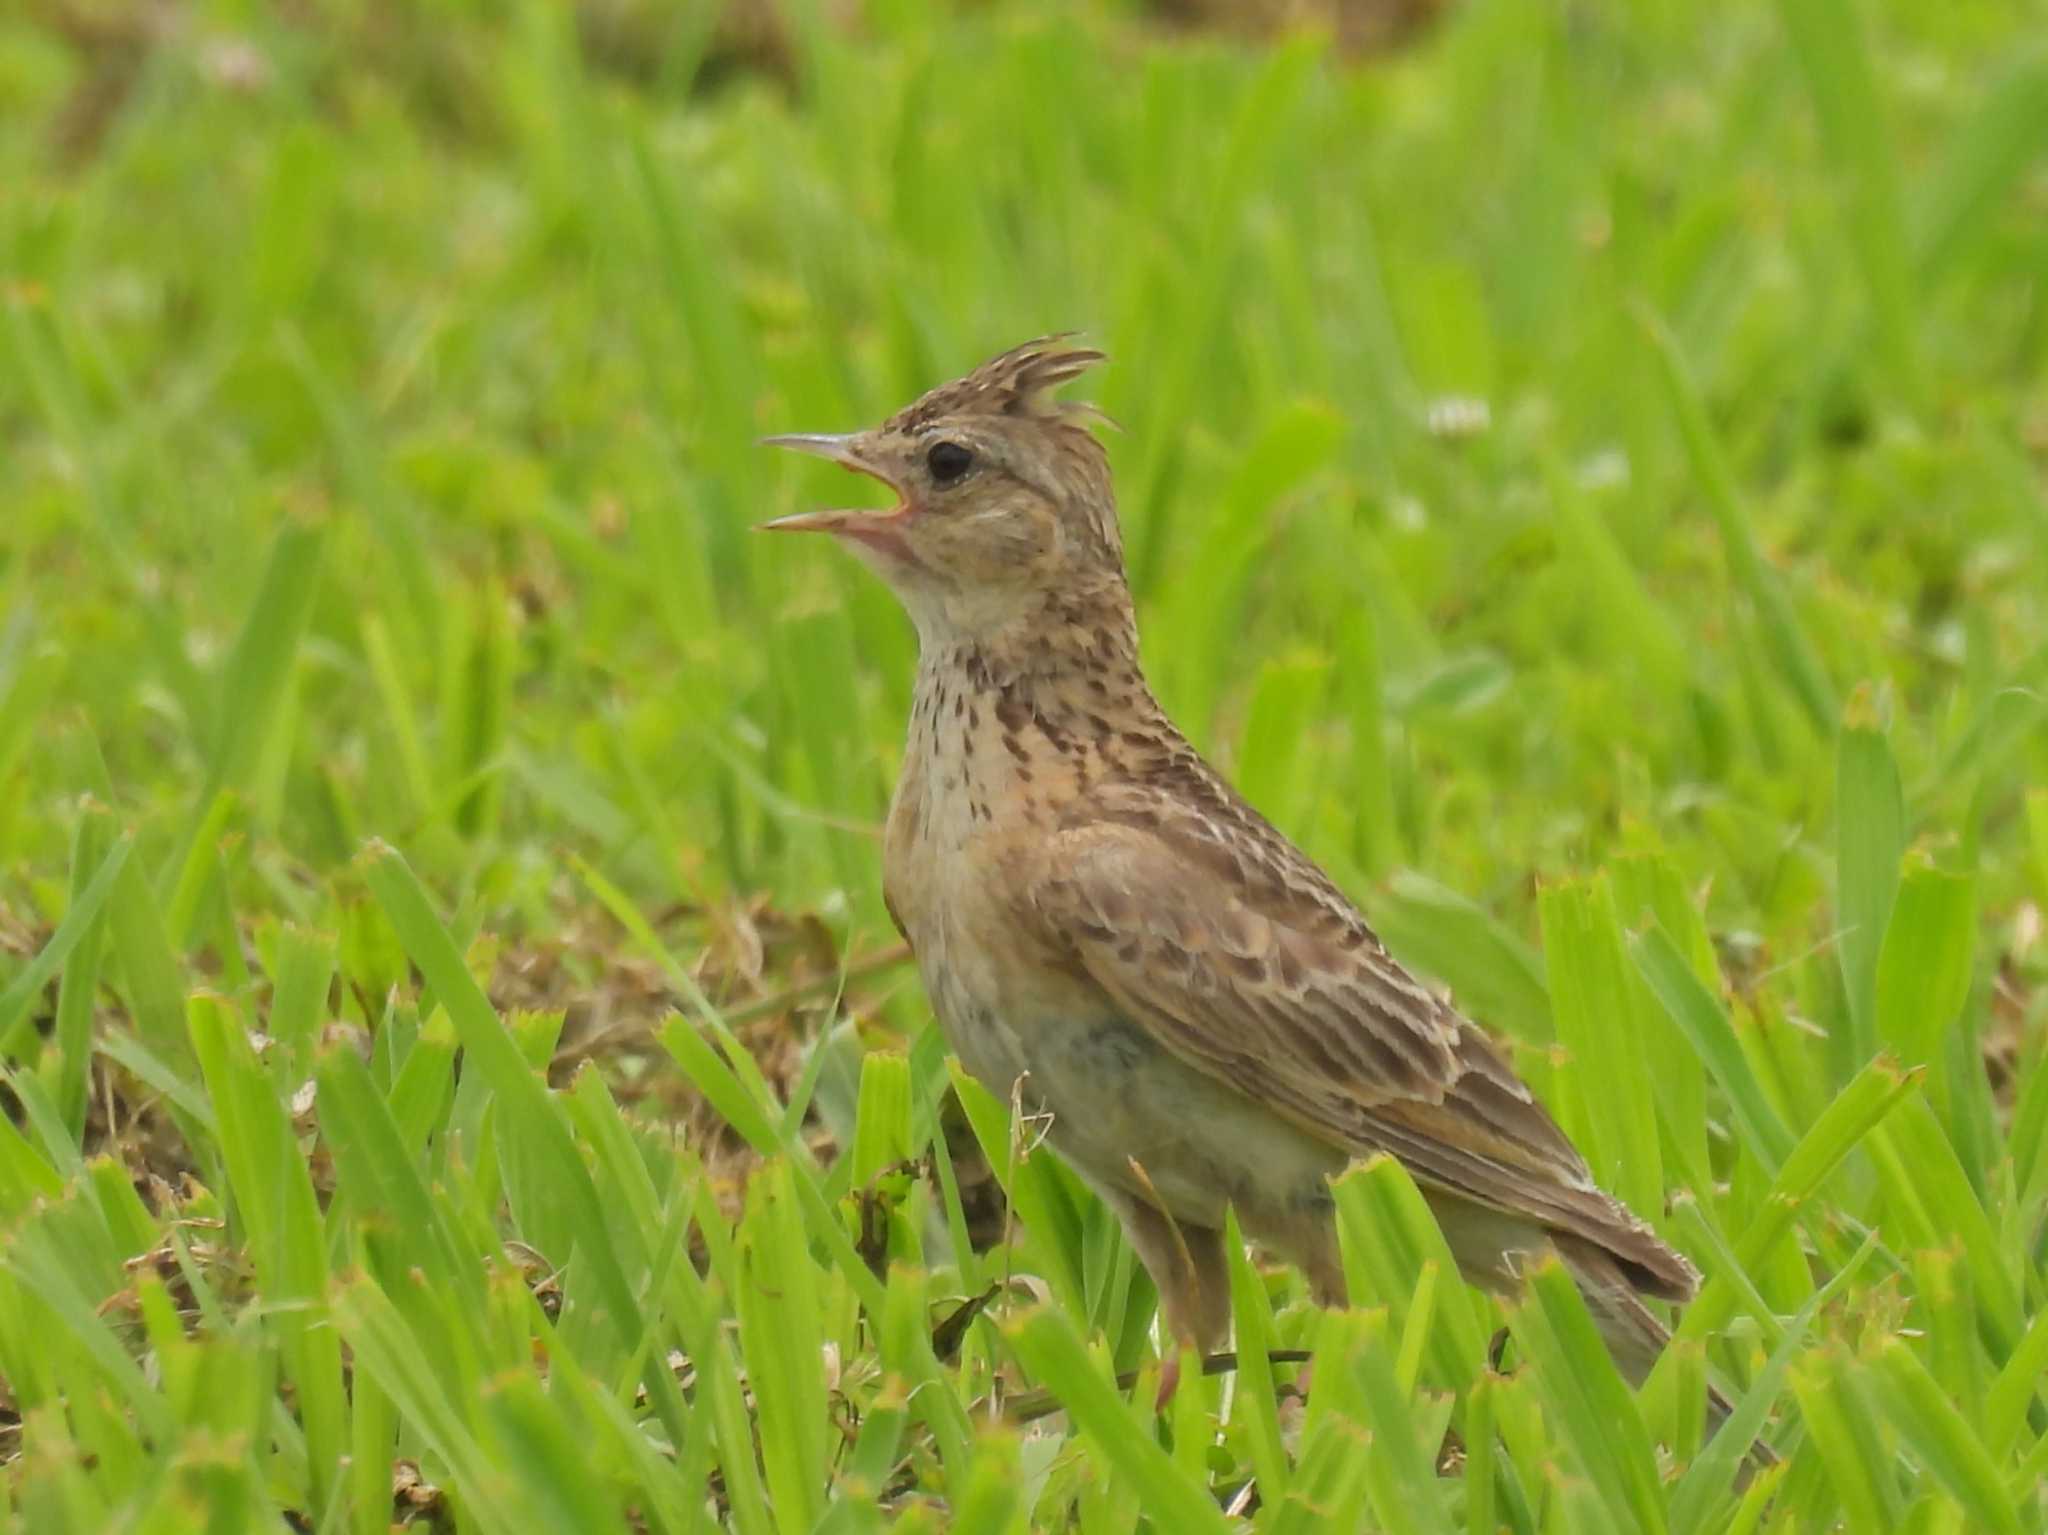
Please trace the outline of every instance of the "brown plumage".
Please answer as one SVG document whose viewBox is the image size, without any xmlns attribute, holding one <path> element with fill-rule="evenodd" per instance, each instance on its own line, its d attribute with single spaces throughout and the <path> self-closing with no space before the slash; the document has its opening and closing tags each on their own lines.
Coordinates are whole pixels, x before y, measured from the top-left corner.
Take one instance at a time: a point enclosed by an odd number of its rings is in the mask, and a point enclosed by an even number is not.
<svg viewBox="0 0 2048 1535">
<path fill-rule="evenodd" d="M 805 513 L 767 526 L 829 531 L 883 575 L 919 630 L 920 662 L 905 761 L 887 825 L 883 890 L 914 953 L 939 1021 L 966 1068 L 1003 1099 L 1020 1083 L 1026 1102 L 1050 1116 L 1050 1141 L 1115 1210 L 1156 1282 L 1174 1335 L 1213 1348 L 1228 1326 L 1222 1214 L 1233 1204 L 1246 1233 L 1300 1263 L 1324 1304 L 1344 1297 L 1327 1177 L 1363 1155 L 1390 1152 L 1413 1173 L 1471 1281 L 1508 1292 L 1531 1257 L 1555 1250 L 1579 1280 L 1620 1364 L 1640 1380 L 1667 1336 L 1639 1295 L 1684 1302 L 1698 1285 L 1693 1267 L 1591 1179 L 1587 1165 L 1482 1031 L 1403 970 L 1343 893 L 1197 754 L 1156 703 L 1141 674 L 1106 459 L 1081 408 L 1053 401 L 1051 392 L 1101 357 L 1056 337 L 1012 349 L 863 434 L 772 439 L 880 478 L 902 497 L 890 510 Z"/>
</svg>

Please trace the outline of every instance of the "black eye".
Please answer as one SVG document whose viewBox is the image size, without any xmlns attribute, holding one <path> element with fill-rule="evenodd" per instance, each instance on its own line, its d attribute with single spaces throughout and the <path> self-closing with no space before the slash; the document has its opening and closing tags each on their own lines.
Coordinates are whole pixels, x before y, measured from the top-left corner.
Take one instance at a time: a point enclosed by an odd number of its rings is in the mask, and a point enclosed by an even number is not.
<svg viewBox="0 0 2048 1535">
<path fill-rule="evenodd" d="M 929 449 L 926 456 L 927 467 L 935 482 L 943 486 L 959 480 L 973 466 L 974 456 L 971 450 L 954 441 L 940 441 Z"/>
</svg>

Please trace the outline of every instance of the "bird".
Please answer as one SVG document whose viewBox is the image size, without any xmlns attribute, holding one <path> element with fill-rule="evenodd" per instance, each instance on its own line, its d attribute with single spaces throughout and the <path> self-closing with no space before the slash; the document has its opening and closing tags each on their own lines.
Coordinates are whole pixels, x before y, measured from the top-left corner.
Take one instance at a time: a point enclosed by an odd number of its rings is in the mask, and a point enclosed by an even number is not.
<svg viewBox="0 0 2048 1535">
<path fill-rule="evenodd" d="M 1068 333 L 1014 346 L 863 431 L 764 438 L 881 481 L 897 498 L 888 508 L 805 511 L 759 525 L 770 531 L 825 533 L 871 568 L 894 593 L 915 628 L 919 654 L 905 750 L 882 838 L 884 905 L 909 946 L 938 1025 L 967 1073 L 1036 1117 L 1053 1148 L 1112 1210 L 1157 1289 L 1164 1326 L 1178 1344 L 1206 1353 L 1221 1345 L 1230 1323 L 1226 1209 L 1247 1238 L 1299 1266 L 1318 1305 L 1347 1303 L 1330 1178 L 1379 1153 L 1399 1159 L 1426 1199 L 1466 1280 L 1498 1296 L 1516 1295 L 1532 1265 L 1554 1254 L 1576 1282 L 1619 1370 L 1639 1385 L 1670 1335 L 1647 1301 L 1686 1303 L 1700 1284 L 1695 1266 L 1594 1179 L 1585 1161 L 1489 1034 L 1395 959 L 1345 892 L 1210 765 L 1168 717 L 1144 678 L 1100 413 L 1057 392 L 1106 358 Z"/>
</svg>

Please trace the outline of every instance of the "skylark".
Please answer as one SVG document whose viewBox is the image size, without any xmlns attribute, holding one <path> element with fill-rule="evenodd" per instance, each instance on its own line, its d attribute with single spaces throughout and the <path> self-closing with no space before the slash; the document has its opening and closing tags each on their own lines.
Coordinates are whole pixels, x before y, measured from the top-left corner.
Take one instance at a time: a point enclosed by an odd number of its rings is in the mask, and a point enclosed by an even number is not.
<svg viewBox="0 0 2048 1535">
<path fill-rule="evenodd" d="M 1208 765 L 1163 712 L 1143 678 L 1107 459 L 1088 427 L 1093 412 L 1052 396 L 1103 354 L 1053 337 L 1012 349 L 862 433 L 769 438 L 882 480 L 901 500 L 888 510 L 810 511 L 764 526 L 831 533 L 888 583 L 913 620 L 921 647 L 907 747 L 884 838 L 884 899 L 913 952 L 940 1025 L 967 1070 L 1005 1100 L 1019 1083 L 1026 1104 L 1049 1117 L 1049 1141 L 1114 1210 L 1157 1286 L 1173 1336 L 1204 1350 L 1219 1344 L 1230 1317 L 1223 1212 L 1233 1205 L 1247 1235 L 1301 1265 L 1319 1303 L 1342 1304 L 1345 1292 L 1328 1179 L 1353 1160 L 1383 1151 L 1401 1160 L 1425 1194 L 1467 1279 L 1507 1294 L 1532 1258 L 1554 1251 L 1576 1278 L 1620 1368 L 1640 1382 L 1669 1335 L 1641 1296 L 1683 1303 L 1698 1286 L 1694 1267 L 1592 1179 L 1586 1163 L 1488 1037 L 1393 959 L 1345 893 Z"/>
</svg>

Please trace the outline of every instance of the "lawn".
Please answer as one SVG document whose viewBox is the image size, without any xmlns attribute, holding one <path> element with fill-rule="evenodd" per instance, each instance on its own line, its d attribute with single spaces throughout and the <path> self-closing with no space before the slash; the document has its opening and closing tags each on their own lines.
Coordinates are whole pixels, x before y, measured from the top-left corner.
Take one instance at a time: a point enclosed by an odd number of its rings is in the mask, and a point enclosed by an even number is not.
<svg viewBox="0 0 2048 1535">
<path fill-rule="evenodd" d="M 9 1532 L 707 1531 L 1608 1531 L 2048 1531 L 2048 56 L 2039 6 L 1990 0 L 1462 0 L 1392 53 L 1347 58 L 1323 36 L 1190 30 L 1133 6 L 829 4 L 768 47 L 634 0 L 104 6 L 49 0 L 0 17 L 0 1504 Z M 915 640 L 884 589 L 833 549 L 750 536 L 752 522 L 863 491 L 756 438 L 863 426 L 1013 341 L 1072 328 L 1094 341 L 1149 675 L 1193 740 L 1358 898 L 1392 948 L 1497 1032 L 1597 1171 L 1709 1276 L 1647 1387 L 1625 1388 L 1554 1270 L 1509 1308 L 1459 1285 L 1405 1173 L 1378 1162 L 1338 1185 L 1355 1311 L 1317 1312 L 1294 1271 L 1247 1253 L 1232 1269 L 1237 1367 L 1189 1377 L 1160 1414 L 1153 1292 L 1107 1213 L 992 1096 L 957 1077 L 880 902 L 877 831 L 901 748 Z M 1709 1376 L 1778 1459 L 1739 1477 L 1737 1434 L 1700 1442 Z"/>
</svg>

